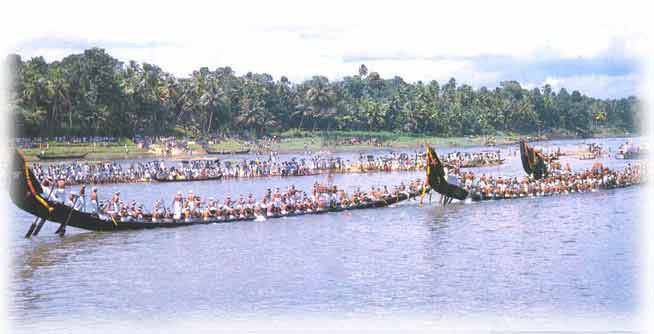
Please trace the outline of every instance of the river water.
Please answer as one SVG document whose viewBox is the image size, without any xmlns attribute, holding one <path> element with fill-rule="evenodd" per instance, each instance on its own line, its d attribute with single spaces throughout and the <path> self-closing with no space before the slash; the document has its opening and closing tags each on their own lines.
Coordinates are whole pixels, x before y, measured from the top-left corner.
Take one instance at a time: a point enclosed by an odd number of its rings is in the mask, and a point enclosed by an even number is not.
<svg viewBox="0 0 654 334">
<path fill-rule="evenodd" d="M 13 331 L 32 333 L 39 331 L 71 332 L 71 322 L 80 322 L 79 332 L 90 326 L 109 326 L 128 321 L 227 319 L 251 320 L 302 317 L 422 317 L 434 319 L 481 317 L 508 317 L 546 322 L 601 319 L 620 328 L 633 328 L 638 319 L 641 260 L 640 254 L 640 207 L 644 203 L 642 186 L 556 197 L 439 206 L 435 200 L 421 208 L 414 200 L 393 207 L 253 222 L 99 234 L 69 227 L 65 239 L 53 234 L 58 225 L 47 223 L 37 238 L 22 239 L 33 218 L 10 204 L 10 243 L 9 314 Z M 121 190 L 121 197 L 150 205 L 157 199 L 171 200 L 175 192 L 191 190 L 206 197 L 253 193 L 259 196 L 266 187 L 285 187 L 292 183 L 307 191 L 315 181 L 326 182 L 327 175 L 186 183 L 100 185 L 101 197 Z M 350 188 L 384 184 L 390 185 L 425 176 L 417 172 L 332 175 L 332 183 Z M 505 147 L 499 147 L 507 160 L 503 166 L 476 169 L 477 174 L 522 175 L 519 158 Z M 563 157 L 575 170 L 589 166 L 592 162 Z M 624 138 L 595 140 L 615 150 Z M 541 145 L 578 146 L 582 141 L 541 142 Z M 628 162 L 606 158 L 601 160 L 610 167 L 621 167 Z M 125 326 L 123 332 L 136 331 L 135 327 Z"/>
</svg>

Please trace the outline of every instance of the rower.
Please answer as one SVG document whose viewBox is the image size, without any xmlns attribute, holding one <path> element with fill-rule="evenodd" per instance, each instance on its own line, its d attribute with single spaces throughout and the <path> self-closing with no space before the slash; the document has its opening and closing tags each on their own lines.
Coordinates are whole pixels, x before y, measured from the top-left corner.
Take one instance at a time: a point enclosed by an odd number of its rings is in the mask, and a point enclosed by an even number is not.
<svg viewBox="0 0 654 334">
<path fill-rule="evenodd" d="M 98 211 L 98 202 L 97 191 L 97 187 L 93 187 L 92 190 L 90 197 L 91 206 L 90 211 L 91 209 L 91 213 L 97 213 Z"/>
<path fill-rule="evenodd" d="M 193 207 L 191 213 L 194 218 L 200 218 L 202 215 L 202 206 L 203 200 L 202 202 L 201 197 L 196 195 L 193 202 Z"/>
<path fill-rule="evenodd" d="M 208 202 L 207 209 L 209 218 L 210 217 L 215 217 L 217 213 L 218 210 L 216 201 L 213 197 L 209 197 Z"/>
<path fill-rule="evenodd" d="M 248 211 L 252 211 L 256 206 L 256 200 L 253 195 L 252 193 L 249 193 L 247 201 L 247 207 Z"/>
<path fill-rule="evenodd" d="M 234 210 L 232 207 L 233 203 L 229 194 L 224 201 L 223 208 L 224 211 L 227 216 L 229 216 L 233 214 Z"/>
<path fill-rule="evenodd" d="M 79 197 L 80 197 L 79 193 L 75 191 L 71 191 L 69 195 L 68 200 L 66 203 L 67 206 L 69 206 L 75 210 L 80 210 L 81 208 L 81 202 L 79 201 Z"/>
<path fill-rule="evenodd" d="M 120 192 L 115 192 L 113 196 L 112 197 L 111 202 L 116 213 L 120 207 L 119 206 L 122 201 L 120 199 Z"/>
<path fill-rule="evenodd" d="M 134 212 L 134 217 L 137 221 L 142 222 L 143 220 L 143 206 L 142 204 L 138 206 Z"/>
<path fill-rule="evenodd" d="M 189 189 L 187 198 L 185 202 L 188 203 L 189 208 L 191 212 L 193 212 L 195 208 L 195 196 L 192 190 L 190 190 Z"/>
<path fill-rule="evenodd" d="M 163 218 L 161 207 L 161 202 L 160 200 L 156 200 L 153 206 L 152 213 L 152 222 L 157 222 L 158 220 L 158 218 Z"/>
<path fill-rule="evenodd" d="M 51 196 L 51 187 L 50 183 L 49 178 L 45 178 L 41 185 L 43 191 L 42 194 L 46 196 Z"/>
<path fill-rule="evenodd" d="M 182 211 L 182 201 L 183 199 L 181 190 L 180 192 L 179 190 L 174 198 L 172 205 L 173 213 L 173 220 L 177 220 L 181 219 Z"/>
<path fill-rule="evenodd" d="M 53 195 L 53 200 L 56 202 L 60 203 L 64 203 L 65 201 L 65 180 L 62 178 L 58 178 L 56 189 Z"/>
</svg>

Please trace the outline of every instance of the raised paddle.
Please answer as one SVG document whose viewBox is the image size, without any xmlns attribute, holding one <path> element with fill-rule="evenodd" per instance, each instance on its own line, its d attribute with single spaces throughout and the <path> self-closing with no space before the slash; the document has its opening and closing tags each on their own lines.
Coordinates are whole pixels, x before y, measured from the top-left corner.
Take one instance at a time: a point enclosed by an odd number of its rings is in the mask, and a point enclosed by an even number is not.
<svg viewBox="0 0 654 334">
<path fill-rule="evenodd" d="M 66 226 L 71 217 L 74 210 L 76 204 L 80 196 L 78 196 L 73 202 L 73 204 L 67 218 L 64 222 L 64 223 L 59 226 L 59 228 L 54 232 L 64 237 Z"/>
<path fill-rule="evenodd" d="M 37 216 L 34 221 L 31 225 L 26 235 L 25 234 L 25 238 L 29 238 L 33 235 L 37 235 L 39 231 L 45 222 L 45 219 L 41 218 L 41 222 L 40 221 L 37 227 L 37 221 L 38 221 L 40 217 Z M 50 191 L 47 197 L 47 200 L 49 200 L 52 193 L 55 187 L 51 187 Z"/>
</svg>

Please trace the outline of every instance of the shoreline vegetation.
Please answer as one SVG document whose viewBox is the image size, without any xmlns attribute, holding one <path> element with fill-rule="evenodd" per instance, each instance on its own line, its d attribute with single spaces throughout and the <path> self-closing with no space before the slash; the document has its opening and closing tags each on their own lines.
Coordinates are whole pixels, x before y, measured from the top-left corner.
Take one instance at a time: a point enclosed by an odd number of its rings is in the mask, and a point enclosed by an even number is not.
<svg viewBox="0 0 654 334">
<path fill-rule="evenodd" d="M 24 60 L 17 54 L 9 55 L 6 60 L 11 78 L 9 88 L 9 111 L 16 137 L 104 136 L 122 138 L 168 136 L 210 140 L 214 138 L 239 138 L 252 140 L 278 134 L 316 132 L 368 132 L 401 133 L 435 137 L 493 136 L 559 132 L 588 138 L 603 131 L 637 133 L 644 113 L 639 99 L 634 96 L 604 99 L 587 96 L 578 91 L 549 85 L 525 87 L 513 80 L 498 82 L 496 87 L 473 87 L 452 77 L 446 82 L 407 82 L 399 76 L 385 78 L 365 65 L 353 66 L 351 75 L 333 80 L 319 74 L 300 82 L 292 82 L 284 76 L 275 79 L 271 74 L 249 72 L 240 76 L 229 66 L 212 69 L 204 66 L 184 77 L 177 77 L 154 64 L 120 61 L 98 47 L 48 63 L 42 56 Z"/>
<path fill-rule="evenodd" d="M 633 96 L 616 99 L 599 99 L 560 87 L 557 92 L 551 85 L 526 88 L 516 81 L 504 81 L 492 88 L 475 88 L 452 78 L 443 84 L 436 81 L 408 83 L 398 76 L 385 78 L 361 64 L 352 75 L 331 81 L 325 76 L 318 75 L 297 84 L 283 76 L 276 80 L 267 73 L 248 73 L 239 76 L 229 66 L 212 69 L 203 67 L 184 77 L 177 78 L 154 64 L 119 61 L 98 47 L 48 63 L 42 56 L 24 60 L 16 53 L 6 57 L 10 75 L 9 113 L 14 125 L 14 136 L 23 138 L 90 137 L 123 138 L 106 146 L 64 145 L 51 141 L 47 154 L 54 155 L 88 153 L 87 159 L 113 159 L 158 156 L 138 146 L 131 138 L 183 137 L 191 151 L 201 153 L 207 148 L 214 151 L 240 151 L 246 148 L 244 142 L 258 143 L 279 153 L 329 150 L 333 152 L 358 151 L 377 148 L 412 149 L 426 142 L 438 148 L 514 143 L 520 137 L 557 139 L 623 136 L 638 133 L 643 113 L 640 100 Z M 41 149 L 25 149 L 25 154 L 33 159 Z M 273 137 L 280 140 L 268 145 Z"/>
<path fill-rule="evenodd" d="M 497 136 L 438 137 L 432 136 L 420 136 L 379 132 L 366 132 L 302 133 L 294 132 L 292 137 L 290 133 L 277 134 L 281 141 L 272 145 L 269 149 L 280 154 L 298 154 L 306 152 L 356 153 L 372 150 L 423 150 L 425 142 L 438 149 L 442 149 L 458 147 L 487 147 L 491 150 L 493 146 L 516 144 L 521 137 L 536 140 L 582 139 L 578 136 L 563 133 L 535 134 L 528 135 L 512 134 Z M 123 138 L 116 143 L 105 145 L 94 145 L 90 143 L 76 143 L 72 145 L 60 142 L 49 141 L 49 148 L 46 154 L 59 155 L 80 154 L 89 153 L 83 160 L 88 161 L 138 159 L 178 159 L 202 157 L 207 155 L 203 147 L 191 140 L 189 146 L 193 154 L 181 154 L 164 157 L 147 149 L 140 148 L 131 139 Z M 252 148 L 247 142 L 234 139 L 228 139 L 208 146 L 211 151 L 237 151 Z M 373 145 L 368 142 L 352 145 L 343 145 L 335 143 L 334 138 L 341 139 L 356 138 L 378 138 L 380 145 Z M 639 134 L 611 131 L 606 131 L 586 139 L 614 137 L 631 137 Z M 29 161 L 38 162 L 37 156 L 42 150 L 38 148 L 20 149 Z M 230 157 L 226 156 L 214 156 L 217 158 Z M 491 141 L 495 145 L 488 145 Z M 128 154 L 125 153 L 126 146 Z"/>
</svg>

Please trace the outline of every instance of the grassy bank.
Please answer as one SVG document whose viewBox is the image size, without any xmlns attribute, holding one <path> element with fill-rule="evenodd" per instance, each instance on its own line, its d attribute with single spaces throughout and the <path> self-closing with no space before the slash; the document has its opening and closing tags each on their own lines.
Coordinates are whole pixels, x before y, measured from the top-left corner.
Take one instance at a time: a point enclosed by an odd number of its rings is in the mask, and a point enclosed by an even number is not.
<svg viewBox="0 0 654 334">
<path fill-rule="evenodd" d="M 21 152 L 31 161 L 38 161 L 37 155 L 43 150 L 48 155 L 75 155 L 89 153 L 84 160 L 103 160 L 126 159 L 153 156 L 147 150 L 140 148 L 129 139 L 121 139 L 118 143 L 114 143 L 106 145 L 95 145 L 87 143 L 80 143 L 68 144 L 52 141 L 48 142 L 48 150 L 44 144 L 42 148 L 21 149 Z M 127 154 L 124 146 L 127 145 Z"/>
<path fill-rule="evenodd" d="M 219 142 L 221 143 L 214 143 L 209 145 L 209 149 L 213 151 L 239 151 L 244 150 L 248 148 L 247 144 L 241 141 L 233 139 L 230 139 Z M 199 145 L 195 144 L 190 147 L 195 150 L 203 150 Z"/>
<path fill-rule="evenodd" d="M 389 140 L 381 141 L 379 146 L 367 141 L 356 144 L 344 144 L 329 138 L 325 138 L 320 136 L 295 138 L 283 138 L 280 143 L 273 146 L 275 151 L 284 152 L 301 152 L 308 150 L 314 152 L 323 150 L 327 150 L 337 152 L 358 151 L 382 148 L 401 149 L 409 149 L 421 147 L 426 142 L 436 147 L 462 147 L 480 145 L 484 142 L 484 139 L 479 137 L 454 137 L 450 138 L 432 137 L 418 137 L 398 135 L 394 138 Z"/>
<path fill-rule="evenodd" d="M 337 131 L 321 132 L 289 131 L 278 135 L 281 139 L 280 143 L 275 145 L 275 149 L 281 152 L 298 152 L 307 149 L 312 151 L 329 150 L 334 152 L 357 151 L 379 148 L 404 149 L 422 148 L 425 142 L 437 148 L 466 147 L 484 145 L 491 139 L 497 144 L 516 142 L 520 136 L 516 134 L 503 134 L 494 137 L 482 136 L 444 137 L 419 135 L 404 133 L 380 132 L 365 132 L 361 131 L 351 132 Z M 354 145 L 345 142 L 353 138 L 358 138 L 362 142 Z M 371 143 L 372 139 L 377 140 L 378 145 Z"/>
<path fill-rule="evenodd" d="M 356 152 L 382 148 L 395 149 L 422 149 L 425 142 L 437 148 L 482 146 L 492 141 L 496 145 L 517 143 L 520 137 L 537 138 L 538 134 L 522 135 L 515 133 L 499 133 L 495 136 L 476 136 L 454 137 L 422 136 L 410 134 L 399 134 L 387 132 L 350 132 L 338 131 L 324 132 L 291 131 L 277 134 L 280 141 L 272 145 L 273 150 L 280 153 L 299 153 L 308 150 L 312 152 L 327 151 L 340 153 L 345 152 Z M 51 142 L 47 153 L 54 155 L 82 154 L 89 152 L 85 160 L 98 160 L 131 159 L 145 157 L 156 158 L 160 157 L 140 148 L 129 139 L 123 139 L 118 143 L 104 146 L 89 144 L 79 144 L 69 145 Z M 221 151 L 240 151 L 251 147 L 246 142 L 230 139 L 209 145 L 210 150 Z M 593 132 L 593 138 L 627 136 L 638 135 L 607 129 Z M 566 139 L 577 138 L 575 134 L 561 131 L 554 131 L 543 135 L 548 139 Z M 23 150 L 24 154 L 32 161 L 39 160 L 36 156 L 41 150 L 37 148 Z M 191 142 L 190 147 L 193 151 L 193 156 L 199 156 L 205 153 L 200 145 Z M 353 138 L 357 138 L 362 142 L 357 144 L 344 144 Z M 381 145 L 375 145 L 369 141 L 374 139 Z M 124 154 L 126 144 L 128 153 Z"/>
</svg>

